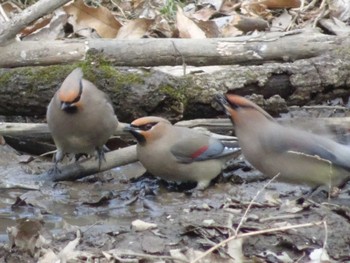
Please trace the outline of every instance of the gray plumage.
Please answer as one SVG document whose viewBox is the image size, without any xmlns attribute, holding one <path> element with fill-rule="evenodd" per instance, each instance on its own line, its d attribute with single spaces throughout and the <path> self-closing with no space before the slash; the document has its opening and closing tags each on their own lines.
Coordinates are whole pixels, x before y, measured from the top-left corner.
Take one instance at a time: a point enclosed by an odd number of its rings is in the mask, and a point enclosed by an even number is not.
<svg viewBox="0 0 350 263">
<path fill-rule="evenodd" d="M 182 182 L 191 181 L 198 183 L 196 189 L 204 189 L 209 185 L 210 181 L 220 173 L 224 164 L 230 159 L 237 155 L 239 148 L 228 148 L 220 141 L 208 135 L 189 128 L 174 126 L 168 121 L 162 118 L 149 116 L 137 119 L 131 123 L 130 131 L 138 141 L 137 152 L 139 160 L 150 173 L 165 180 Z"/>
<path fill-rule="evenodd" d="M 314 134 L 305 131 L 283 126 L 274 121 L 272 117 L 261 108 L 252 102 L 244 98 L 237 95 L 226 95 L 226 97 L 219 96 L 219 101 L 223 106 L 230 117 L 235 126 L 235 132 L 238 138 L 239 144 L 245 157 L 254 167 L 270 177 L 280 174 L 277 179 L 287 182 L 299 184 L 305 184 L 314 187 L 325 185 L 329 187 L 343 185 L 350 177 L 350 147 L 338 143 L 330 139 Z"/>
<path fill-rule="evenodd" d="M 83 74 L 81 69 L 77 68 L 70 73 L 66 78 L 59 89 L 55 94 L 50 103 L 47 110 L 47 119 L 48 125 L 57 148 L 57 152 L 55 156 L 56 163 L 62 160 L 66 153 L 80 154 L 82 153 L 91 155 L 97 153 L 100 166 L 103 155 L 103 146 L 115 131 L 118 125 L 118 121 L 109 99 L 105 93 L 96 88 L 96 86 L 83 78 Z"/>
</svg>

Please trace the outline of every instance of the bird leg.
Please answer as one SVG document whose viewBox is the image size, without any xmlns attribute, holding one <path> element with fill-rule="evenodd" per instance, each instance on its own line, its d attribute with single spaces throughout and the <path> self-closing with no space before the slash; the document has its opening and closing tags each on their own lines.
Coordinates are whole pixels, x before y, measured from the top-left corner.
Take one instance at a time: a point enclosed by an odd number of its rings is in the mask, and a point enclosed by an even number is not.
<svg viewBox="0 0 350 263">
<path fill-rule="evenodd" d="M 52 167 L 52 168 L 48 170 L 48 174 L 54 174 L 52 175 L 60 174 L 61 172 L 61 171 L 58 166 L 58 162 L 55 162 L 54 167 Z"/>
<path fill-rule="evenodd" d="M 97 151 L 96 159 L 98 159 L 98 162 L 99 166 L 98 164 L 99 170 L 100 170 L 102 162 L 102 160 L 106 162 L 105 154 L 104 152 L 104 148 L 102 147 L 96 147 L 96 153 Z"/>
<path fill-rule="evenodd" d="M 57 150 L 57 151 L 53 158 L 54 160 L 54 167 L 49 170 L 48 173 L 51 174 L 55 174 L 53 175 L 61 173 L 61 171 L 58 166 L 58 163 L 64 158 L 64 154 L 61 150 Z"/>
</svg>

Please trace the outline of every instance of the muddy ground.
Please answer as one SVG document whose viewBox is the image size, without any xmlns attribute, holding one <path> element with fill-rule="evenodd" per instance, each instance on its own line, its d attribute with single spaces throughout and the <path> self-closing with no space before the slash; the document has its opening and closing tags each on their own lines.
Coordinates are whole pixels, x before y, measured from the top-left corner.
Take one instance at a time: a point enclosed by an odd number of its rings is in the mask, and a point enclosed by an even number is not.
<svg viewBox="0 0 350 263">
<path fill-rule="evenodd" d="M 1 180 L 0 203 L 0 262 L 94 262 L 193 262 L 207 250 L 230 237 L 233 239 L 198 262 L 320 262 L 320 258 L 336 262 L 350 262 L 350 185 L 346 186 L 337 197 L 328 199 L 322 191 L 310 200 L 301 197 L 310 189 L 299 186 L 273 182 L 264 189 L 268 181 L 255 171 L 248 168 L 243 161 L 239 162 L 241 168 L 227 172 L 203 192 L 197 192 L 191 195 L 184 193 L 185 186 L 167 184 L 150 176 L 138 177 L 145 172 L 141 164 L 135 163 L 73 182 L 44 183 L 27 180 L 48 169 L 52 164 L 49 159 L 38 158 L 28 163 L 23 162 L 23 158 L 17 152 L 7 145 L 1 145 L 0 150 L 0 174 Z M 234 239 L 235 231 L 240 223 L 239 235 Z M 249 204 L 252 205 L 247 214 L 243 216 Z M 253 203 L 250 201 L 261 191 Z"/>
</svg>

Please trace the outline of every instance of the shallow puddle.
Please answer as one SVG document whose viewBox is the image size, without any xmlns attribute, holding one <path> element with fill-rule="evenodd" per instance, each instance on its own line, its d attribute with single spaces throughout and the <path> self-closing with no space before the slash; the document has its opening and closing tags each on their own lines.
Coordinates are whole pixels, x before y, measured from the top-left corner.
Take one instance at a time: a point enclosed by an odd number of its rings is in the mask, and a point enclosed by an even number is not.
<svg viewBox="0 0 350 263">
<path fill-rule="evenodd" d="M 234 172 L 234 176 L 239 178 L 240 183 L 234 183 L 232 177 L 214 184 L 204 191 L 196 192 L 190 196 L 172 185 L 166 184 L 151 177 L 138 177 L 144 173 L 144 169 L 138 162 L 95 175 L 73 182 L 44 183 L 28 180 L 36 176 L 27 174 L 26 171 L 42 171 L 44 167 L 48 168 L 53 164 L 41 160 L 28 164 L 19 164 L 15 155 L 9 151 L 6 155 L 12 160 L 1 168 L 3 188 L 0 193 L 0 248 L 9 244 L 7 229 L 17 225 L 20 219 L 26 218 L 44 222 L 43 228 L 51 235 L 51 247 L 59 250 L 76 237 L 76 231 L 81 230 L 83 237 L 77 249 L 94 253 L 94 257 L 104 258 L 101 252 L 113 249 L 144 254 L 150 251 L 159 255 L 169 255 L 169 251 L 176 249 L 193 249 L 203 251 L 228 237 L 230 230 L 237 226 L 252 199 L 261 191 L 251 208 L 241 229 L 242 233 L 263 229 L 269 229 L 282 224 L 296 224 L 317 222 L 327 218 L 329 226 L 337 225 L 337 228 L 328 228 L 328 244 L 333 247 L 327 251 L 334 258 L 338 259 L 350 254 L 346 236 L 350 235 L 349 219 L 346 215 L 349 211 L 349 192 L 345 189 L 339 197 L 331 200 L 332 204 L 342 200 L 341 205 L 347 208 L 324 205 L 320 203 L 310 204 L 290 204 L 308 190 L 299 186 L 274 182 L 262 190 L 267 181 L 256 180 L 256 173 L 243 172 L 240 168 Z M 322 247 L 325 234 L 324 229 L 316 226 L 292 232 L 279 232 L 268 235 L 258 235 L 244 240 L 243 251 L 246 256 L 252 256 L 268 251 L 286 251 L 294 260 L 304 253 L 306 248 Z M 132 226 L 132 222 L 137 219 L 156 224 L 156 230 L 136 231 Z M 290 240 L 290 244 L 295 243 L 301 248 L 280 247 L 279 243 L 281 239 Z M 226 258 L 222 251 L 213 255 Z M 341 236 L 336 229 L 343 229 Z M 0 250 L 0 259 L 5 252 Z M 322 200 L 327 203 L 327 199 Z"/>
</svg>

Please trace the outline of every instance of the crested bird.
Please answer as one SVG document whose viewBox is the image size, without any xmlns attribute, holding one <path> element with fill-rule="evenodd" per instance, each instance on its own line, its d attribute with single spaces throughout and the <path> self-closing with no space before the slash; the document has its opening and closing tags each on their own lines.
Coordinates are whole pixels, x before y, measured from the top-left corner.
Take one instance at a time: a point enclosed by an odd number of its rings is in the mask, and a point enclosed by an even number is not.
<svg viewBox="0 0 350 263">
<path fill-rule="evenodd" d="M 174 126 L 167 120 L 161 117 L 147 116 L 135 120 L 124 130 L 128 130 L 137 140 L 137 155 L 140 161 L 149 173 L 155 176 L 169 181 L 182 182 L 197 182 L 196 190 L 203 190 L 208 187 L 212 179 L 218 176 L 222 170 L 224 164 L 234 156 L 239 150 L 236 144 L 231 143 L 230 147 L 226 146 L 223 142 L 207 134 L 185 127 Z"/>
<path fill-rule="evenodd" d="M 54 159 L 55 163 L 54 171 L 58 170 L 57 165 L 67 153 L 72 153 L 77 155 L 86 154 L 91 155 L 95 154 L 100 169 L 102 160 L 104 160 L 104 153 L 103 149 L 104 145 L 110 137 L 115 131 L 118 125 L 118 121 L 109 97 L 92 83 L 87 80 L 83 79 L 83 73 L 81 68 L 76 68 L 68 75 L 49 103 L 46 116 L 49 128 L 57 149 Z"/>
<path fill-rule="evenodd" d="M 275 121 L 273 117 L 256 104 L 241 96 L 231 94 L 217 95 L 217 100 L 223 107 L 226 113 L 230 118 L 235 127 L 235 132 L 243 154 L 249 163 L 264 174 L 271 178 L 278 174 L 277 180 L 297 184 L 307 185 L 316 188 L 322 186 L 332 187 L 343 185 L 350 177 L 350 147 L 338 143 L 328 138 L 295 128 L 282 126 Z"/>
</svg>

